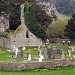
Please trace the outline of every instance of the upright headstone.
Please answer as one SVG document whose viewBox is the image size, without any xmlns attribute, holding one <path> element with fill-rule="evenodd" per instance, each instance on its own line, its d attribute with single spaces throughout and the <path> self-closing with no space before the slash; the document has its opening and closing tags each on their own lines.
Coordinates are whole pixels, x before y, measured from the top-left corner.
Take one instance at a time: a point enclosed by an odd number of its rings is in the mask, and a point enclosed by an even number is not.
<svg viewBox="0 0 75 75">
<path fill-rule="evenodd" d="M 58 59 L 58 55 L 56 47 L 54 45 L 53 52 L 52 58 L 54 59 Z"/>
<path fill-rule="evenodd" d="M 60 43 L 58 43 L 57 49 L 57 53 L 60 54 Z"/>
<path fill-rule="evenodd" d="M 18 47 L 17 49 L 16 47 L 15 54 L 17 58 L 17 55 L 19 51 Z"/>
<path fill-rule="evenodd" d="M 38 56 L 41 56 L 42 55 L 41 48 L 42 47 L 38 46 Z"/>
<path fill-rule="evenodd" d="M 39 62 L 42 62 L 42 58 L 43 60 L 42 56 L 39 56 Z"/>
<path fill-rule="evenodd" d="M 75 51 L 75 47 L 72 47 L 72 51 L 74 52 Z"/>
<path fill-rule="evenodd" d="M 15 45 L 11 45 L 11 52 L 15 52 L 16 48 L 16 46 Z"/>
<path fill-rule="evenodd" d="M 51 58 L 52 54 L 52 51 L 50 45 L 49 45 L 47 49 L 47 54 L 49 59 L 53 59 Z"/>
<path fill-rule="evenodd" d="M 48 58 L 47 49 L 48 48 L 44 48 L 44 58 Z"/>
<path fill-rule="evenodd" d="M 17 52 L 17 56 L 16 59 L 17 61 L 20 60 L 21 56 L 20 52 Z"/>
<path fill-rule="evenodd" d="M 62 59 L 65 59 L 65 54 L 63 50 L 62 53 Z"/>
<path fill-rule="evenodd" d="M 72 59 L 72 55 L 71 50 L 68 50 L 68 53 L 69 59 Z"/>
<path fill-rule="evenodd" d="M 23 47 L 21 51 L 20 49 L 21 53 L 21 59 L 23 56 L 23 51 L 27 48 Z"/>
<path fill-rule="evenodd" d="M 28 61 L 31 61 L 31 54 L 29 52 L 28 57 Z"/>
</svg>

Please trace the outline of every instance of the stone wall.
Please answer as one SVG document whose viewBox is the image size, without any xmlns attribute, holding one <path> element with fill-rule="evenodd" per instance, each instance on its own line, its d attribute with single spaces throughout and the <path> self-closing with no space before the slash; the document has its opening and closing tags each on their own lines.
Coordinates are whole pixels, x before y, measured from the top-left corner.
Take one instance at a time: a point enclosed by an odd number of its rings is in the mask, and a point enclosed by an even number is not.
<svg viewBox="0 0 75 75">
<path fill-rule="evenodd" d="M 10 71 L 8 70 L 12 71 L 16 71 L 17 70 L 18 71 L 23 70 L 27 70 L 31 69 L 29 70 L 42 68 L 51 69 L 58 66 L 64 66 L 75 65 L 75 61 L 63 60 L 59 60 L 61 61 L 49 62 L 43 62 L 29 63 L 0 63 L 0 70 L 5 70 Z"/>
<path fill-rule="evenodd" d="M 1 37 L 0 38 L 0 46 L 1 46 L 9 48 L 10 46 L 10 39 L 9 38 Z"/>
</svg>

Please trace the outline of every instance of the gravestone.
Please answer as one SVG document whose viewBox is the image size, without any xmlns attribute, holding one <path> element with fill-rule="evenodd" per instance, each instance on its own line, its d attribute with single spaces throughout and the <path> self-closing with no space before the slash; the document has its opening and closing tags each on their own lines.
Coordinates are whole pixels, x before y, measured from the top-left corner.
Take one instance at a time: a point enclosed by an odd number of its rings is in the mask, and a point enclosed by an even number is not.
<svg viewBox="0 0 75 75">
<path fill-rule="evenodd" d="M 52 55 L 52 51 L 50 45 L 49 45 L 47 49 L 48 60 L 49 59 L 51 59 Z"/>
<path fill-rule="evenodd" d="M 18 48 L 16 48 L 15 52 L 16 58 L 19 51 L 20 52 Z"/>
<path fill-rule="evenodd" d="M 60 54 L 60 49 L 61 51 L 60 47 L 60 43 L 58 43 L 57 49 L 57 53 Z"/>
<path fill-rule="evenodd" d="M 75 51 L 75 47 L 72 47 L 72 51 L 74 52 Z"/>
<path fill-rule="evenodd" d="M 68 55 L 69 59 L 72 59 L 72 54 L 71 50 L 68 50 Z"/>
<path fill-rule="evenodd" d="M 48 48 L 44 48 L 44 58 L 48 58 L 47 49 Z"/>
<path fill-rule="evenodd" d="M 16 59 L 17 61 L 20 60 L 21 56 L 21 53 L 19 52 L 17 52 L 17 56 Z"/>
<path fill-rule="evenodd" d="M 63 50 L 62 53 L 62 59 L 65 59 L 65 54 Z"/>
<path fill-rule="evenodd" d="M 27 48 L 23 47 L 21 51 L 20 49 L 21 53 L 21 59 L 23 56 L 23 51 Z"/>
<path fill-rule="evenodd" d="M 15 52 L 16 48 L 16 46 L 15 45 L 11 45 L 11 52 Z"/>
<path fill-rule="evenodd" d="M 52 56 L 53 59 L 58 59 L 58 55 L 57 50 L 54 45 Z"/>
<path fill-rule="evenodd" d="M 42 47 L 38 46 L 38 56 L 41 56 L 42 55 L 41 48 Z"/>
<path fill-rule="evenodd" d="M 28 61 L 31 61 L 31 54 L 29 52 L 28 57 Z"/>
<path fill-rule="evenodd" d="M 43 57 L 41 56 L 39 56 L 39 62 L 42 62 Z"/>
</svg>

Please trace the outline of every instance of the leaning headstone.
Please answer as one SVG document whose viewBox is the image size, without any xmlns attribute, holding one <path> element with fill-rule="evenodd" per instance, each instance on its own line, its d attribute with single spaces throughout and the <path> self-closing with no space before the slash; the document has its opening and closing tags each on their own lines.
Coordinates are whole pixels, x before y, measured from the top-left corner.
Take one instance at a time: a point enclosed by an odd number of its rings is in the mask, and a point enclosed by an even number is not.
<svg viewBox="0 0 75 75">
<path fill-rule="evenodd" d="M 28 61 L 31 61 L 31 54 L 29 52 L 28 57 Z"/>
</svg>

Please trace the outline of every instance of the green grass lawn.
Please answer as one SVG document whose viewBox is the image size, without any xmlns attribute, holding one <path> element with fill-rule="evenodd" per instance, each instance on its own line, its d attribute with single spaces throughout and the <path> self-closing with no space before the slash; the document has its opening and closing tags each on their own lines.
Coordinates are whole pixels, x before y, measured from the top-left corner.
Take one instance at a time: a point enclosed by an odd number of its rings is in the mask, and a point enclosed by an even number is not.
<svg viewBox="0 0 75 75">
<path fill-rule="evenodd" d="M 9 71 L 11 72 L 5 71 L 0 71 L 0 75 L 35 75 L 33 74 L 38 75 L 75 75 L 75 67 L 69 68 L 71 67 L 67 68 L 66 67 L 64 68 L 61 69 L 61 68 L 57 70 L 34 70 L 30 71 L 32 70 L 27 71 L 23 71 L 19 72 L 21 71 L 18 72 L 14 71 L 16 72 Z"/>
</svg>

